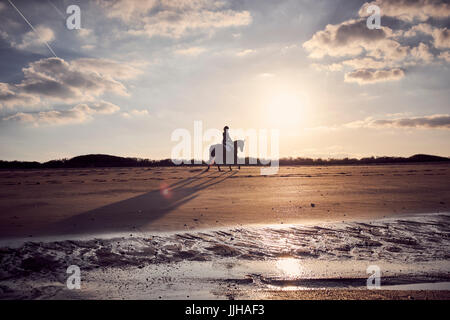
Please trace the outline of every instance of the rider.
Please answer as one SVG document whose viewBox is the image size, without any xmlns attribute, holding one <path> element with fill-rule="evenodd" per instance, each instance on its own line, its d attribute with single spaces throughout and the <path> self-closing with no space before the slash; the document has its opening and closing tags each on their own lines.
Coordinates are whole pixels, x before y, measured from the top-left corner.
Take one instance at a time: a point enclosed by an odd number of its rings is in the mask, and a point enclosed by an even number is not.
<svg viewBox="0 0 450 320">
<path fill-rule="evenodd" d="M 231 138 L 230 139 L 229 131 L 228 133 L 229 127 L 225 125 L 223 135 L 223 140 L 222 142 L 225 147 L 226 147 L 227 151 L 231 151 L 231 150 L 233 147 L 233 142 Z"/>
</svg>

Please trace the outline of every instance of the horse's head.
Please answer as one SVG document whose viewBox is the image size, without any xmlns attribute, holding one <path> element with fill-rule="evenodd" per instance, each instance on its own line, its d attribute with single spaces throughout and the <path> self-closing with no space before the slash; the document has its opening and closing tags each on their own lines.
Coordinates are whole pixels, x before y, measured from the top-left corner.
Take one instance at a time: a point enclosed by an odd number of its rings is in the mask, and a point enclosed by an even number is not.
<svg viewBox="0 0 450 320">
<path fill-rule="evenodd" d="M 237 146 L 239 150 L 240 151 L 242 152 L 244 148 L 245 141 L 243 140 L 237 140 Z"/>
</svg>

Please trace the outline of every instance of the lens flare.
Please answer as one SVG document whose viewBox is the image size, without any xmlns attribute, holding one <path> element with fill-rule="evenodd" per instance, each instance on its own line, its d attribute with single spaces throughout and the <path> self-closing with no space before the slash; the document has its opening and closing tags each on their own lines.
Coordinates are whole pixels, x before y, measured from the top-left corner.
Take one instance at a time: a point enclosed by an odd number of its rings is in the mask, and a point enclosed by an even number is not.
<svg viewBox="0 0 450 320">
<path fill-rule="evenodd" d="M 168 184 L 163 182 L 163 183 L 160 184 L 160 193 L 164 198 L 169 199 L 171 198 L 172 194 L 172 192 L 170 186 Z"/>
</svg>

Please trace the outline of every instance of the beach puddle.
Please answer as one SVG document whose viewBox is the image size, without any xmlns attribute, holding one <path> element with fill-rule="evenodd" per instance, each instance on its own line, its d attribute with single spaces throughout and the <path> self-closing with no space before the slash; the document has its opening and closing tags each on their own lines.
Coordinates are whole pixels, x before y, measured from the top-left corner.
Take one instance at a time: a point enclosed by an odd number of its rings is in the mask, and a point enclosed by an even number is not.
<svg viewBox="0 0 450 320">
<path fill-rule="evenodd" d="M 174 233 L 137 234 L 132 236 L 117 235 L 110 237 L 49 240 L 2 242 L 1 247 L 0 298 L 98 298 L 117 299 L 124 298 L 175 299 L 198 298 L 242 298 L 242 292 L 273 290 L 302 290 L 340 288 L 365 288 L 368 276 L 367 267 L 374 264 L 381 269 L 381 287 L 392 290 L 422 286 L 447 288 L 450 281 L 450 214 L 428 214 L 378 220 L 302 226 L 298 225 L 247 227 Z M 70 290 L 66 289 L 67 269 L 71 265 L 79 266 L 82 276 L 82 290 Z"/>
</svg>

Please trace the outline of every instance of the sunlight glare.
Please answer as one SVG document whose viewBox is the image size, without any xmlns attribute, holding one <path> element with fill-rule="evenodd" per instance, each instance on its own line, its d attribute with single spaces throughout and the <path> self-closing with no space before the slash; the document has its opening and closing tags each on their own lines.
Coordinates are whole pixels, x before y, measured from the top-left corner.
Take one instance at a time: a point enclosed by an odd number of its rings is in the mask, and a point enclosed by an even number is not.
<svg viewBox="0 0 450 320">
<path fill-rule="evenodd" d="M 292 277 L 297 277 L 301 275 L 302 273 L 302 268 L 300 264 L 298 259 L 292 258 L 282 258 L 276 261 L 276 267 L 287 276 Z"/>
<path fill-rule="evenodd" d="M 304 100 L 301 94 L 293 92 L 286 91 L 284 92 L 279 92 L 269 96 L 266 106 L 267 117 L 270 124 L 280 127 L 291 127 L 300 125 L 303 120 L 304 115 Z"/>
</svg>

